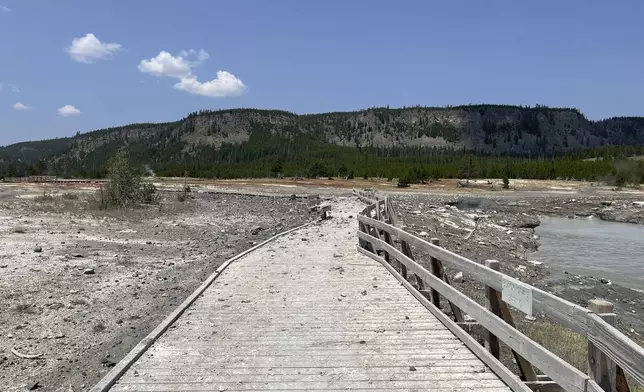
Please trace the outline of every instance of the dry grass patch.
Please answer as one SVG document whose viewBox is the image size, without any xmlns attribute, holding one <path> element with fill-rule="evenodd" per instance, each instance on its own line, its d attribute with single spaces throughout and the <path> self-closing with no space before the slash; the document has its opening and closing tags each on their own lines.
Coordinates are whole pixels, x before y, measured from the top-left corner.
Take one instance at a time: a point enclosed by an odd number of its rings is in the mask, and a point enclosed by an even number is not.
<svg viewBox="0 0 644 392">
<path fill-rule="evenodd" d="M 559 324 L 543 322 L 535 322 L 527 328 L 524 334 L 581 371 L 587 373 L 587 363 L 588 343 L 586 338 L 582 335 L 574 332 Z M 628 380 L 631 392 L 644 392 L 644 387 L 639 385 L 627 375 Z"/>
<path fill-rule="evenodd" d="M 62 194 L 62 198 L 65 200 L 77 200 L 79 199 L 79 195 L 75 193 L 67 192 Z"/>
</svg>

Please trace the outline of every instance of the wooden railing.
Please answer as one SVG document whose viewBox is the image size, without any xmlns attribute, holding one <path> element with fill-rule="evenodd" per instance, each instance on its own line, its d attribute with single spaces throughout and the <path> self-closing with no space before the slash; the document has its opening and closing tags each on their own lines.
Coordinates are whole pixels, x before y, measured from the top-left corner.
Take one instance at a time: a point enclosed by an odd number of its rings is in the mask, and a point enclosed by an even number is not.
<svg viewBox="0 0 644 392">
<path fill-rule="evenodd" d="M 491 259 L 481 264 L 440 247 L 437 239 L 426 241 L 399 228 L 397 214 L 389 198 L 381 197 L 372 191 L 354 191 L 360 199 L 369 205 L 358 215 L 359 251 L 380 262 L 418 299 L 514 390 L 567 391 L 629 391 L 626 374 L 644 386 L 644 349 L 614 327 L 615 318 L 612 303 L 601 300 L 592 300 L 587 309 L 499 272 L 499 262 Z M 534 312 L 538 312 L 586 337 L 588 341 L 588 372 L 584 373 L 551 352 L 519 331 L 514 324 L 509 306 L 530 315 Z M 484 284 L 486 288 L 487 306 L 483 306 L 451 286 L 443 267 L 444 262 Z M 511 349 L 520 374 L 516 375 L 499 361 L 501 341 Z M 484 348 L 461 327 L 472 324 L 480 325 L 486 332 Z M 415 248 L 430 254 L 431 272 L 419 264 L 412 255 Z M 441 296 L 449 302 L 454 321 L 440 310 Z M 476 321 L 465 322 L 464 314 L 468 315 Z M 537 374 L 536 368 L 540 370 L 543 374 Z"/>
</svg>

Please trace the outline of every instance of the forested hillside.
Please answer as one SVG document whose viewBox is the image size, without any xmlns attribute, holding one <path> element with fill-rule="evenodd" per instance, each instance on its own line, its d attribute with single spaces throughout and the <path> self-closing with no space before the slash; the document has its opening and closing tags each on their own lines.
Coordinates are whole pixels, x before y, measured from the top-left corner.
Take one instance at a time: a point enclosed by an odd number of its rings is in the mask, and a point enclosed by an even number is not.
<svg viewBox="0 0 644 392">
<path fill-rule="evenodd" d="M 499 176 L 510 171 L 514 176 L 541 178 L 556 176 L 591 179 L 614 173 L 613 160 L 640 154 L 644 145 L 644 117 L 621 117 L 592 122 L 576 109 L 490 105 L 474 105 L 442 108 L 417 107 L 396 109 L 374 108 L 360 111 L 301 115 L 275 110 L 240 109 L 196 112 L 177 122 L 136 124 L 79 134 L 74 137 L 15 144 L 0 149 L 1 171 L 6 176 L 47 172 L 61 176 L 103 177 L 107 159 L 125 145 L 141 170 L 163 175 L 181 175 L 187 170 L 191 176 L 227 178 L 278 175 L 348 175 L 398 177 L 412 168 L 430 177 Z"/>
</svg>

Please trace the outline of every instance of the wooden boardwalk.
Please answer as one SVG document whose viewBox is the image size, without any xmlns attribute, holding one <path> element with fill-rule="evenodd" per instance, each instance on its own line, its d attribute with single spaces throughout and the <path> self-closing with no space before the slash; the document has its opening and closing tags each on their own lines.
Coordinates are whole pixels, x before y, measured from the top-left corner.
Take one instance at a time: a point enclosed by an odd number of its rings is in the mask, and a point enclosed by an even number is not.
<svg viewBox="0 0 644 392">
<path fill-rule="evenodd" d="M 349 391 L 510 390 L 503 382 L 435 317 L 382 265 L 356 251 L 356 214 L 365 206 L 346 198 L 334 206 L 334 219 L 302 229 L 280 238 L 230 264 L 203 294 L 138 360 L 112 387 L 111 391 Z"/>
</svg>

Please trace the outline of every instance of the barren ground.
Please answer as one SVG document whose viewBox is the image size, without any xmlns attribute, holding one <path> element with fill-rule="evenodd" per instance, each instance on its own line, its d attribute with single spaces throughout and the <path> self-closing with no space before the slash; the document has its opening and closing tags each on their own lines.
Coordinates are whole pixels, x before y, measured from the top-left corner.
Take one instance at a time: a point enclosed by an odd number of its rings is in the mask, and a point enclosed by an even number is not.
<svg viewBox="0 0 644 392">
<path fill-rule="evenodd" d="M 618 190 L 582 182 L 511 180 L 511 190 L 502 190 L 500 180 L 480 180 L 463 189 L 453 179 L 398 190 L 394 183 L 381 180 L 256 180 L 213 181 L 190 180 L 193 198 L 187 203 L 176 203 L 176 194 L 167 193 L 159 206 L 150 206 L 133 212 L 103 214 L 87 206 L 83 199 L 96 190 L 92 187 L 53 188 L 58 193 L 51 199 L 35 198 L 51 187 L 39 185 L 0 185 L 0 390 L 19 391 L 35 381 L 45 391 L 81 391 L 94 384 L 225 260 L 275 233 L 311 220 L 305 199 L 287 197 L 293 194 L 347 195 L 352 188 L 375 188 L 390 195 L 409 231 L 440 239 L 443 247 L 478 261 L 496 259 L 502 262 L 502 271 L 584 306 L 591 297 L 607 298 L 615 302 L 619 328 L 640 343 L 644 332 L 644 295 L 631 289 L 601 283 L 598 277 L 555 275 L 547 264 L 536 266 L 529 263 L 530 253 L 540 245 L 533 228 L 540 216 L 594 216 L 603 219 L 644 224 L 644 207 L 634 207 L 632 202 L 644 200 L 642 190 Z M 483 302 L 483 287 L 465 275 L 464 283 L 455 283 L 460 289 Z M 183 179 L 164 179 L 157 184 L 166 191 L 180 189 Z M 43 354 L 39 359 L 21 359 L 10 350 L 25 354 Z M 61 196 L 66 192 L 81 194 L 81 200 L 66 200 Z M 520 328 L 529 328 L 533 321 L 520 318 Z M 251 196 L 243 194 L 259 194 L 276 197 Z M 94 274 L 84 274 L 86 269 L 93 269 Z M 610 207 L 601 201 L 612 201 Z"/>
<path fill-rule="evenodd" d="M 502 272 L 585 307 L 590 299 L 601 298 L 614 302 L 618 328 L 640 344 L 644 343 L 644 292 L 602 280 L 602 276 L 585 276 L 568 273 L 545 260 L 538 260 L 536 265 L 532 255 L 540 245 L 539 238 L 535 233 L 534 227 L 539 225 L 541 216 L 555 216 L 576 219 L 592 216 L 596 219 L 639 224 L 644 224 L 644 207 L 634 203 L 644 201 L 644 192 L 636 190 L 617 191 L 582 183 L 570 185 L 544 182 L 532 191 L 512 190 L 507 191 L 477 190 L 473 191 L 461 189 L 453 192 L 413 193 L 394 194 L 393 199 L 399 214 L 406 226 L 406 230 L 426 238 L 439 238 L 441 246 L 478 262 L 489 260 L 499 260 Z M 464 281 L 453 283 L 458 289 L 485 304 L 485 287 L 464 273 Z M 519 327 L 528 332 L 535 322 L 549 322 L 543 314 L 536 314 L 536 320 L 517 316 Z M 451 279 L 459 271 L 446 267 Z M 422 260 L 429 260 L 429 255 L 414 255 Z M 632 255 L 639 258 L 643 255 Z"/>
<path fill-rule="evenodd" d="M 177 203 L 175 194 L 166 194 L 160 204 L 129 212 L 105 214 L 89 207 L 85 201 L 92 189 L 75 189 L 70 191 L 81 196 L 79 200 L 65 200 L 61 192 L 42 201 L 43 186 L 0 186 L 0 342 L 0 391 L 21 391 L 36 381 L 41 391 L 79 391 L 87 389 L 96 382 L 141 339 L 146 335 L 226 259 L 275 234 L 313 219 L 308 213 L 306 200 L 274 197 L 198 193 L 186 203 Z M 12 350 L 21 354 L 42 355 L 36 359 L 19 358 Z"/>
</svg>

